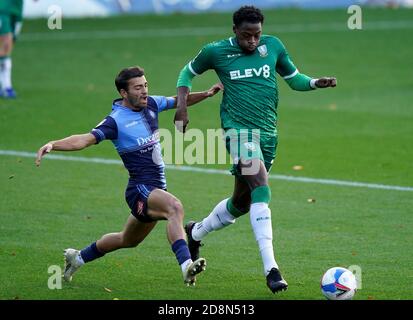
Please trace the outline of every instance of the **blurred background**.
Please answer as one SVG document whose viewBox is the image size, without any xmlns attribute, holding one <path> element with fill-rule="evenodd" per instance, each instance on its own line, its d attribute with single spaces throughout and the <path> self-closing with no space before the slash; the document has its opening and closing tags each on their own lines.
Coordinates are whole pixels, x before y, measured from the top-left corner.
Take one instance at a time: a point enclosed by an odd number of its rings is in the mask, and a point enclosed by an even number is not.
<svg viewBox="0 0 413 320">
<path fill-rule="evenodd" d="M 400 6 L 407 7 L 413 7 L 413 0 L 362 0 L 358 1 L 344 0 L 333 0 L 329 1 L 317 0 L 259 0 L 251 2 L 240 0 L 72 0 L 61 0 L 57 2 L 53 0 L 44 0 L 37 3 L 26 1 L 24 9 L 25 17 L 43 17 L 48 15 L 47 10 L 52 5 L 59 5 L 64 11 L 66 17 L 107 16 L 125 14 L 140 14 L 149 13 L 164 14 L 181 12 L 189 13 L 212 12 L 210 11 L 221 12 L 232 11 L 245 4 L 253 4 L 263 9 L 280 8 L 299 8 L 314 9 L 347 7 L 353 4 L 362 5 L 396 7 Z"/>
</svg>

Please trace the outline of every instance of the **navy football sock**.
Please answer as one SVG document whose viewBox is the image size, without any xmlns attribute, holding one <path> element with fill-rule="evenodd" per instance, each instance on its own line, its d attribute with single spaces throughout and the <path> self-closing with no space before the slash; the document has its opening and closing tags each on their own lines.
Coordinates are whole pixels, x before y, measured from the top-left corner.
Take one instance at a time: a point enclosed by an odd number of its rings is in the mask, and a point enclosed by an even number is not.
<svg viewBox="0 0 413 320">
<path fill-rule="evenodd" d="M 179 264 L 182 265 L 183 263 L 191 258 L 188 246 L 185 240 L 183 239 L 179 239 L 174 242 L 171 247 L 172 247 L 172 250 L 175 254 Z"/>
<path fill-rule="evenodd" d="M 101 253 L 97 248 L 96 243 L 96 241 L 89 246 L 81 250 L 80 254 L 85 263 L 92 261 L 105 255 L 105 253 Z"/>
</svg>

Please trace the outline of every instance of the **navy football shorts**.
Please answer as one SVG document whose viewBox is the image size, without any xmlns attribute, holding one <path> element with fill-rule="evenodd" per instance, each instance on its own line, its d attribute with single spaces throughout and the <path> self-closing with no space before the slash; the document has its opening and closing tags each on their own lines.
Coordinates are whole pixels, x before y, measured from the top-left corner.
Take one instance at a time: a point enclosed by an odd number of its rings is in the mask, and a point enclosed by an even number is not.
<svg viewBox="0 0 413 320">
<path fill-rule="evenodd" d="M 129 183 L 127 188 L 125 192 L 125 198 L 127 203 L 131 210 L 131 214 L 137 218 L 141 222 L 147 223 L 155 221 L 148 215 L 148 199 L 151 192 L 155 189 L 161 189 L 166 191 L 166 189 L 157 187 L 150 185 Z"/>
</svg>

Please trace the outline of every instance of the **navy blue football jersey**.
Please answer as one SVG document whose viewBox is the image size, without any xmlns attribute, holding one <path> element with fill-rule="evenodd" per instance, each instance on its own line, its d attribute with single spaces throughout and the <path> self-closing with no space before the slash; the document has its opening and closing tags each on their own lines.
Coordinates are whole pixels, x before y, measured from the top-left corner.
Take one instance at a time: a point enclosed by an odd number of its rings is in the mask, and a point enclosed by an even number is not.
<svg viewBox="0 0 413 320">
<path fill-rule="evenodd" d="M 161 96 L 149 96 L 146 108 L 141 111 L 134 111 L 122 105 L 122 99 L 114 100 L 111 113 L 90 132 L 96 137 L 97 143 L 107 139 L 112 141 L 125 166 L 129 173 L 131 181 L 141 184 L 146 184 L 165 189 L 166 185 L 164 170 L 165 166 L 161 154 L 160 140 L 158 130 L 158 113 L 174 107 L 175 103 L 175 98 L 169 98 Z"/>
</svg>

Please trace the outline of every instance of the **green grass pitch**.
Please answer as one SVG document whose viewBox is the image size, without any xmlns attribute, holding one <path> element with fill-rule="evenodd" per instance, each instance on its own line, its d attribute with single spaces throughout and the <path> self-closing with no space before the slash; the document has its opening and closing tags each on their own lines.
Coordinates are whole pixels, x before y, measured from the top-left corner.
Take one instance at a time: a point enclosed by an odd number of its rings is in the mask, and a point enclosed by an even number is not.
<svg viewBox="0 0 413 320">
<path fill-rule="evenodd" d="M 260 299 L 267 300 L 324 299 L 319 288 L 320 277 L 329 267 L 359 265 L 362 271 L 362 289 L 357 292 L 355 299 L 413 299 L 412 247 L 413 239 L 413 192 L 274 180 L 270 180 L 276 258 L 290 287 L 288 291 L 274 296 L 265 285 L 259 253 L 247 216 L 240 219 L 228 229 L 208 235 L 201 252 L 208 262 L 207 271 L 200 275 L 195 289 L 183 286 L 181 273 L 165 236 L 166 223 L 162 221 L 143 243 L 135 249 L 120 250 L 82 268 L 75 276 L 73 282 L 55 290 L 48 289 L 49 265 L 63 265 L 62 250 L 67 247 L 82 248 L 106 233 L 121 230 L 129 212 L 123 196 L 128 174 L 122 166 L 45 159 L 41 168 L 35 168 L 33 158 L 0 155 L 0 299 Z M 283 40 L 293 60 L 302 72 L 312 76 L 337 76 L 338 88 L 304 93 L 294 92 L 280 79 L 279 129 L 280 139 L 277 159 L 271 174 L 277 174 L 413 187 L 413 108 L 413 79 L 412 74 L 413 38 L 413 10 L 363 9 L 364 30 L 346 30 L 348 15 L 344 9 L 331 11 L 307 11 L 289 10 L 267 11 L 264 32 L 277 35 Z M 125 17 L 105 19 L 63 20 L 63 30 L 48 31 L 46 20 L 25 21 L 24 31 L 13 55 L 14 86 L 20 97 L 14 101 L 0 100 L 0 150 L 35 152 L 45 142 L 72 134 L 87 132 L 110 112 L 111 100 L 117 96 L 113 82 L 120 68 L 137 64 L 145 67 L 152 94 L 174 95 L 177 75 L 181 67 L 196 54 L 204 43 L 231 36 L 231 14 L 219 14 Z M 233 182 L 232 176 L 167 170 L 168 189 L 183 201 L 187 220 L 204 217 L 218 201 L 231 194 Z M 213 97 L 190 110 L 191 128 L 219 128 L 219 97 Z M 81 152 L 63 155 L 118 159 L 112 143 L 106 142 Z M 206 89 L 218 79 L 212 71 L 194 80 L 194 90 Z M 160 127 L 172 129 L 173 110 L 160 115 Z M 222 164 L 200 167 L 226 169 Z M 293 171 L 294 165 L 302 165 L 303 171 Z"/>
</svg>

